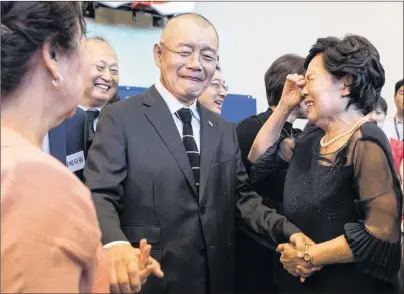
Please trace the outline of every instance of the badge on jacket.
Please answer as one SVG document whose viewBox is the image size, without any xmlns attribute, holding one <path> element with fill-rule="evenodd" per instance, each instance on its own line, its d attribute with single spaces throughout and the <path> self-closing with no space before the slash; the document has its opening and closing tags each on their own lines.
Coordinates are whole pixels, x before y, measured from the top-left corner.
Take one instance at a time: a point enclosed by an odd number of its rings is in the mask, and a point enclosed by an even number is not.
<svg viewBox="0 0 404 294">
<path fill-rule="evenodd" d="M 66 156 L 66 164 L 70 171 L 73 172 L 80 170 L 84 168 L 85 162 L 84 154 L 83 150 L 80 151 Z"/>
</svg>

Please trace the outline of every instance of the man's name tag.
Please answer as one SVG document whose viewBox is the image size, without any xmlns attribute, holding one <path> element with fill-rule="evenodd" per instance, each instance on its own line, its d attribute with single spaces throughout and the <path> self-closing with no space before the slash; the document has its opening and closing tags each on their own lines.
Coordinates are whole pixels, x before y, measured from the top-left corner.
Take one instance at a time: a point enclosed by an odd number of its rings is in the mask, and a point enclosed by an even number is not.
<svg viewBox="0 0 404 294">
<path fill-rule="evenodd" d="M 80 151 L 73 154 L 66 156 L 66 164 L 70 171 L 73 172 L 83 169 L 85 164 L 84 152 L 82 151 Z"/>
</svg>

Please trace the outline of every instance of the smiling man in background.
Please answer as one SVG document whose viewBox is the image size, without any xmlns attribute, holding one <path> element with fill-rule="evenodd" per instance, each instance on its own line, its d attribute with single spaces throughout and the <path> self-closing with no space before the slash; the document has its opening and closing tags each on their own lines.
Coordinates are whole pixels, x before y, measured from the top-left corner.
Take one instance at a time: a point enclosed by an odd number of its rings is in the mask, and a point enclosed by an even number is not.
<svg viewBox="0 0 404 294">
<path fill-rule="evenodd" d="M 87 158 L 87 152 L 91 145 L 95 133 L 100 111 L 115 94 L 119 83 L 119 75 L 118 60 L 115 52 L 111 45 L 104 39 L 100 37 L 95 37 L 86 39 L 86 46 L 90 67 L 90 76 L 83 100 L 79 107 L 85 111 L 86 111 L 86 121 L 84 125 L 84 154 Z"/>
<path fill-rule="evenodd" d="M 99 37 L 86 39 L 87 56 L 91 68 L 87 86 L 81 105 L 78 106 L 73 117 L 65 120 L 58 126 L 50 130 L 45 136 L 43 146 L 43 150 L 59 160 L 68 167 L 70 171 L 75 173 L 80 180 L 83 180 L 83 170 L 88 149 L 90 147 L 95 131 L 99 113 L 102 107 L 114 101 L 119 100 L 119 96 L 116 91 L 119 81 L 117 57 L 112 47 L 103 39 Z"/>
<path fill-rule="evenodd" d="M 221 115 L 223 104 L 225 99 L 226 99 L 228 87 L 224 85 L 225 81 L 223 79 L 220 67 L 217 64 L 215 73 L 211 82 L 207 88 L 204 92 L 198 99 L 199 103 L 206 108 L 220 115 Z"/>
</svg>

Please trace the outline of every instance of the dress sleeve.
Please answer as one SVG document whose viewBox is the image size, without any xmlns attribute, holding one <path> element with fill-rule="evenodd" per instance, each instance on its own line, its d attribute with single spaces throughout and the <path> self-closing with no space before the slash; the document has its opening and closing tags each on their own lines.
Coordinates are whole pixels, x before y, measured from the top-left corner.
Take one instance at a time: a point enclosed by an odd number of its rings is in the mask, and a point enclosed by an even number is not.
<svg viewBox="0 0 404 294">
<path fill-rule="evenodd" d="M 253 117 L 249 117 L 244 120 L 238 124 L 236 128 L 239 145 L 240 145 L 241 157 L 243 160 L 244 165 L 248 173 L 249 173 L 252 165 L 250 161 L 248 161 L 248 155 L 256 137 L 261 128 L 261 125 L 258 119 Z"/>
<path fill-rule="evenodd" d="M 358 192 L 359 198 L 355 200 L 359 214 L 361 219 L 356 223 L 347 223 L 345 226 L 345 237 L 353 253 L 354 259 L 358 266 L 362 270 L 366 273 L 378 279 L 386 281 L 392 280 L 396 276 L 400 266 L 401 255 L 400 250 L 400 238 L 401 192 L 397 184 L 395 172 L 393 173 L 383 149 L 376 142 L 358 140 L 353 151 L 354 181 Z"/>
<path fill-rule="evenodd" d="M 285 137 L 281 135 L 279 139 L 271 146 L 265 151 L 265 152 L 251 168 L 249 173 L 250 179 L 252 184 L 255 184 L 266 178 L 275 172 L 279 171 L 281 169 L 287 169 L 288 163 L 284 161 L 279 157 L 277 153 L 279 145 Z"/>
<path fill-rule="evenodd" d="M 260 125 L 258 118 L 251 117 L 244 120 L 237 125 L 236 130 L 239 142 L 240 149 L 243 162 L 248 173 L 249 173 L 252 165 L 248 159 L 248 155 L 255 139 L 257 135 L 261 128 L 261 123 Z"/>
</svg>

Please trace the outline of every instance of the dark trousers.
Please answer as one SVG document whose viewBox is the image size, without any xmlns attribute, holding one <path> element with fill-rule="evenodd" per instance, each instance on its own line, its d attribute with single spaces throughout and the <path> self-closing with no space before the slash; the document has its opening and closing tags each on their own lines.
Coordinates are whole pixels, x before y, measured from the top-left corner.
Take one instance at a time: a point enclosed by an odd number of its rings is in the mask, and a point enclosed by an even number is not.
<svg viewBox="0 0 404 294">
<path fill-rule="evenodd" d="M 273 283 L 274 261 L 276 257 L 275 252 L 259 244 L 240 230 L 237 230 L 236 235 L 236 284 L 235 282 L 236 293 L 241 294 L 258 293 L 262 294 L 267 293 L 278 293 L 277 288 Z"/>
</svg>

